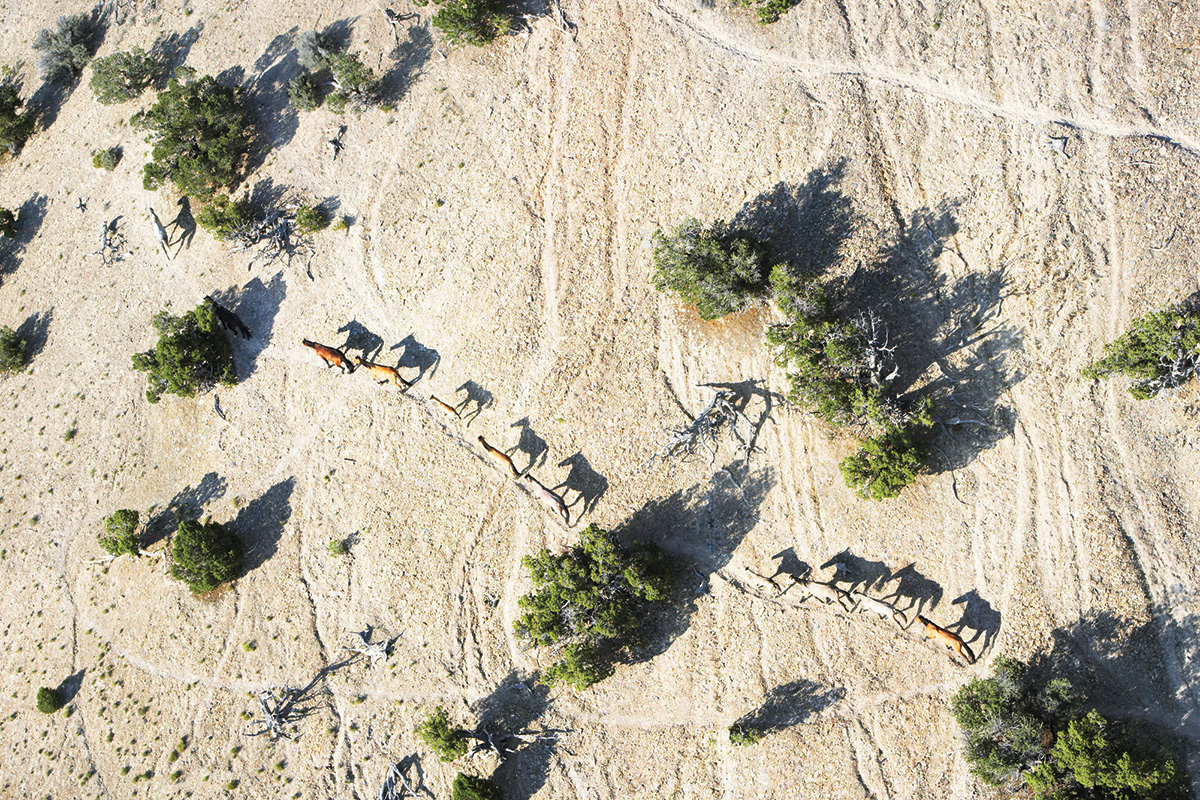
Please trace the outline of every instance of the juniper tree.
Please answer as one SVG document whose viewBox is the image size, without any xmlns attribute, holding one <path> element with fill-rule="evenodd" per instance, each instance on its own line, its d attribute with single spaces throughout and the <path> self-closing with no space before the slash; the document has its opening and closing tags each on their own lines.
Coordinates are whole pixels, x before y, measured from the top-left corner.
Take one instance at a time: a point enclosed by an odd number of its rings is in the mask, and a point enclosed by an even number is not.
<svg viewBox="0 0 1200 800">
<path fill-rule="evenodd" d="M 16 215 L 10 210 L 6 208 L 0 208 L 0 237 L 11 239 L 16 237 L 18 232 L 17 221 Z"/>
<path fill-rule="evenodd" d="M 0 374 L 6 374 L 20 369 L 25 365 L 27 358 L 27 341 L 9 327 L 4 326 L 0 328 Z"/>
<path fill-rule="evenodd" d="M 1175 304 L 1132 320 L 1128 331 L 1113 342 L 1105 345 L 1105 357 L 1093 363 L 1083 370 L 1083 378 L 1097 380 L 1119 373 L 1133 379 L 1128 391 L 1137 399 L 1149 399 L 1166 390 L 1176 388 L 1192 377 L 1200 366 L 1200 310 L 1191 305 Z"/>
<path fill-rule="evenodd" d="M 419 740 L 432 750 L 442 762 L 451 762 L 466 755 L 468 748 L 468 733 L 465 729 L 452 727 L 449 722 L 448 712 L 440 706 L 432 710 L 416 728 L 416 734 Z"/>
<path fill-rule="evenodd" d="M 105 519 L 104 531 L 99 538 L 99 543 L 110 555 L 117 556 L 125 554 L 136 556 L 140 553 L 140 538 L 138 532 L 139 514 L 136 510 L 120 509 Z"/>
<path fill-rule="evenodd" d="M 324 99 L 319 81 L 310 73 L 305 72 L 292 79 L 288 84 L 287 93 L 289 100 L 294 107 L 301 111 L 311 111 L 321 106 Z"/>
<path fill-rule="evenodd" d="M 32 46 L 41 52 L 39 67 L 43 78 L 50 83 L 76 80 L 90 59 L 93 51 L 93 42 L 98 19 L 91 13 L 58 16 L 54 29 L 42 29 L 35 38 Z"/>
<path fill-rule="evenodd" d="M 125 102 L 136 98 L 151 84 L 156 74 L 161 68 L 161 62 L 155 57 L 138 46 L 131 50 L 118 52 L 96 59 L 92 65 L 92 74 L 89 84 L 98 102 L 107 105 Z"/>
<path fill-rule="evenodd" d="M 180 317 L 174 316 L 163 310 L 154 318 L 153 325 L 160 335 L 155 349 L 134 355 L 132 359 L 133 369 L 148 373 L 147 399 L 155 404 L 165 392 L 183 397 L 191 397 L 215 383 L 233 385 L 236 379 L 231 346 L 222 331 L 216 313 L 210 305 L 202 304 Z"/>
<path fill-rule="evenodd" d="M 65 701 L 60 692 L 56 689 L 48 687 L 43 687 L 38 689 L 36 700 L 37 709 L 41 712 L 47 714 L 53 713 L 61 708 L 65 705 Z"/>
<path fill-rule="evenodd" d="M 29 111 L 21 112 L 23 104 L 19 94 L 19 84 L 9 77 L 0 82 L 0 146 L 11 155 L 18 153 L 32 132 L 34 121 L 34 114 Z"/>
<path fill-rule="evenodd" d="M 654 270 L 652 281 L 656 289 L 673 293 L 696 308 L 702 319 L 714 319 L 740 310 L 767 293 L 767 283 L 764 271 L 765 251 L 761 244 L 747 234 L 731 230 L 720 222 L 706 229 L 698 220 L 691 218 L 680 224 L 670 236 L 659 230 L 652 235 Z"/>
<path fill-rule="evenodd" d="M 458 773 L 452 784 L 452 800 L 502 800 L 502 796 L 498 787 L 489 779 Z"/>
<path fill-rule="evenodd" d="M 442 7 L 432 16 L 432 24 L 446 35 L 448 41 L 453 45 L 467 44 L 481 46 L 489 43 L 510 30 L 513 14 L 510 3 L 506 0 L 433 0 Z"/>
<path fill-rule="evenodd" d="M 736 4 L 745 7 L 754 7 L 758 22 L 764 25 L 776 22 L 793 7 L 799 4 L 800 0 L 733 0 Z"/>
<path fill-rule="evenodd" d="M 196 595 L 202 595 L 235 578 L 241 563 L 241 546 L 239 540 L 226 526 L 209 521 L 202 523 L 196 520 L 180 520 L 173 538 L 171 553 L 171 573 L 176 579 L 184 581 Z"/>
</svg>

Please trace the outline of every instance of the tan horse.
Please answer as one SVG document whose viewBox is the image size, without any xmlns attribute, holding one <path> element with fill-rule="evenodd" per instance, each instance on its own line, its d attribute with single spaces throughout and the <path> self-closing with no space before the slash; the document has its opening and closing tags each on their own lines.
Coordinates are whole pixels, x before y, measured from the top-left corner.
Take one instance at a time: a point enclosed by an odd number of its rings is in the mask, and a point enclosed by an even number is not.
<svg viewBox="0 0 1200 800">
<path fill-rule="evenodd" d="M 353 372 L 354 367 L 341 350 L 323 345 L 303 338 L 302 344 L 314 350 L 319 357 L 330 367 L 336 366 L 342 369 L 344 373 L 349 372 Z"/>
<path fill-rule="evenodd" d="M 917 618 L 923 625 L 927 639 L 933 639 L 947 645 L 953 649 L 970 664 L 975 663 L 975 656 L 958 635 L 932 622 L 923 616 L 918 614 Z"/>
<path fill-rule="evenodd" d="M 849 594 L 856 604 L 849 610 L 853 612 L 862 609 L 876 613 L 880 618 L 885 619 L 891 618 L 901 629 L 906 629 L 909 623 L 903 614 L 892 605 L 857 591 L 853 591 Z"/>
<path fill-rule="evenodd" d="M 527 473 L 522 478 L 527 482 L 529 491 L 536 498 L 550 511 L 561 516 L 568 527 L 570 526 L 568 509 L 562 498 L 544 486 L 531 475 Z"/>
<path fill-rule="evenodd" d="M 509 456 L 500 450 L 493 447 L 481 435 L 476 438 L 491 457 L 503 465 L 507 466 L 515 478 L 519 478 L 520 474 Z"/>
<path fill-rule="evenodd" d="M 366 368 L 370 373 L 377 383 L 391 383 L 402 390 L 409 388 L 413 385 L 401 377 L 397 369 L 381 364 L 364 360 L 361 356 L 354 356 L 355 363 Z"/>
<path fill-rule="evenodd" d="M 850 610 L 846 602 L 850 600 L 849 595 L 843 590 L 834 585 L 820 582 L 801 579 L 794 579 L 794 584 L 808 596 L 814 597 L 827 605 L 835 603 L 845 611 Z"/>
</svg>

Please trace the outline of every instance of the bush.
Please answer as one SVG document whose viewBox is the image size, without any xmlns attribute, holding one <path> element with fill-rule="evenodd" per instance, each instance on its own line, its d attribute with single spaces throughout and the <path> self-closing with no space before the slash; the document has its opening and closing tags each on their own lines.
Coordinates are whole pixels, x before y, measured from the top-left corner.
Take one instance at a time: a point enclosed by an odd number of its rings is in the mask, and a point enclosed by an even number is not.
<svg viewBox="0 0 1200 800">
<path fill-rule="evenodd" d="M 6 374 L 20 369 L 25 365 L 27 357 L 27 342 L 8 326 L 0 327 L 0 374 Z"/>
<path fill-rule="evenodd" d="M 747 235 L 730 231 L 720 222 L 706 230 L 697 219 L 688 219 L 681 224 L 672 235 L 666 236 L 661 230 L 654 232 L 654 266 L 653 285 L 660 291 L 670 291 L 695 306 L 702 319 L 714 319 L 742 309 L 754 300 L 764 295 L 767 288 L 763 273 L 764 251 L 760 244 Z"/>
<path fill-rule="evenodd" d="M 304 234 L 311 234 L 322 230 L 329 226 L 329 221 L 321 211 L 317 208 L 309 206 L 300 206 L 296 212 L 296 226 L 299 233 Z"/>
<path fill-rule="evenodd" d="M 241 227 L 253 222 L 254 209 L 248 198 L 233 200 L 223 194 L 204 206 L 196 217 L 197 224 L 210 232 L 218 239 L 223 241 L 229 239 Z"/>
<path fill-rule="evenodd" d="M 105 531 L 99 538 L 100 545 L 109 553 L 114 556 L 126 554 L 137 556 L 140 551 L 140 537 L 138 533 L 139 514 L 136 510 L 120 509 L 105 519 Z"/>
<path fill-rule="evenodd" d="M 763 738 L 762 732 L 744 725 L 736 724 L 729 728 L 729 734 L 731 743 L 738 746 L 747 746 L 755 744 Z"/>
<path fill-rule="evenodd" d="M 220 189 L 235 186 L 240 179 L 244 160 L 249 150 L 252 130 L 250 119 L 243 106 L 240 90 L 218 84 L 211 76 L 205 76 L 185 85 L 173 80 L 149 110 L 134 117 L 134 123 L 149 130 L 152 147 L 151 162 L 144 167 L 144 185 L 147 190 L 157 189 L 164 181 L 171 180 L 181 192 L 207 201 Z"/>
<path fill-rule="evenodd" d="M 561 659 L 547 671 L 547 683 L 565 681 L 581 690 L 611 674 L 611 667 L 603 654 L 604 650 L 619 650 L 625 646 L 625 637 L 638 627 L 647 603 L 666 599 L 674 582 L 664 556 L 655 546 L 642 545 L 629 554 L 619 549 L 613 535 L 593 523 L 580 533 L 582 545 L 557 556 L 544 549 L 532 557 L 525 557 L 522 563 L 529 569 L 536 591 L 519 599 L 519 605 L 525 612 L 514 624 L 515 633 L 534 647 L 566 643 Z"/>
<path fill-rule="evenodd" d="M 450 727 L 447 711 L 439 706 L 429 713 L 425 720 L 416 728 L 416 733 L 421 742 L 431 749 L 442 762 L 451 762 L 466 755 L 468 749 L 467 732 L 463 729 Z"/>
<path fill-rule="evenodd" d="M 209 521 L 202 523 L 196 520 L 181 520 L 173 539 L 171 572 L 174 577 L 187 583 L 192 591 L 198 595 L 208 593 L 221 584 L 234 579 L 241 564 L 241 546 L 239 541 L 225 526 Z"/>
<path fill-rule="evenodd" d="M 299 36 L 297 43 L 297 56 L 299 64 L 304 68 L 311 71 L 319 70 L 327 65 L 327 58 L 338 50 L 337 44 L 331 36 L 323 32 L 310 30 L 303 33 Z"/>
<path fill-rule="evenodd" d="M 123 149 L 119 146 L 114 146 L 107 149 L 94 152 L 92 159 L 93 168 L 102 168 L 108 171 L 112 171 L 119 163 L 123 155 Z"/>
<path fill-rule="evenodd" d="M 319 81 L 310 73 L 305 72 L 292 79 L 288 84 L 287 93 L 289 100 L 294 107 L 301 111 L 311 111 L 321 106 L 323 101 L 323 96 Z"/>
<path fill-rule="evenodd" d="M 360 109 L 374 103 L 379 83 L 378 79 L 370 68 L 364 65 L 358 55 L 341 52 L 331 54 L 327 59 L 333 77 L 334 89 L 330 96 L 331 110 L 339 105 L 343 106 L 348 103 Z"/>
<path fill-rule="evenodd" d="M 897 497 L 905 487 L 911 484 L 926 464 L 929 449 L 924 438 L 932 421 L 924 416 L 919 422 L 911 422 L 901 427 L 890 427 L 881 434 L 866 439 L 857 453 L 844 459 L 839 466 L 847 485 L 855 490 L 864 499 L 882 500 Z"/>
<path fill-rule="evenodd" d="M 1128 391 L 1137 399 L 1150 399 L 1165 390 L 1178 387 L 1195 374 L 1200 363 L 1200 312 L 1195 308 L 1177 304 L 1133 320 L 1128 331 L 1114 342 L 1105 345 L 1106 356 L 1083 369 L 1083 376 L 1090 380 L 1097 380 L 1119 372 L 1133 379 Z"/>
<path fill-rule="evenodd" d="M 435 0 L 442 6 L 432 18 L 432 24 L 446 35 L 450 44 L 485 45 L 509 31 L 512 23 L 512 14 L 505 0 Z"/>
<path fill-rule="evenodd" d="M 20 98 L 18 84 L 12 80 L 4 80 L 0 85 L 0 147 L 12 155 L 18 153 L 32 132 L 35 116 L 29 112 L 19 112 L 24 103 Z"/>
<path fill-rule="evenodd" d="M 755 7 L 759 23 L 764 25 L 774 23 L 795 6 L 799 4 L 800 0 L 734 0 L 739 5 L 745 7 Z"/>
<path fill-rule="evenodd" d="M 90 59 L 93 51 L 93 42 L 97 21 L 91 13 L 58 16 L 55 29 L 42 29 L 33 40 L 33 48 L 42 52 L 39 65 L 42 76 L 47 82 L 72 81 L 77 79 Z"/>
<path fill-rule="evenodd" d="M 53 713 L 61 708 L 65 705 L 65 701 L 60 692 L 53 688 L 43 687 L 38 689 L 36 700 L 37 709 L 41 712 L 47 714 Z"/>
<path fill-rule="evenodd" d="M 125 102 L 140 96 L 145 89 L 150 86 L 156 74 L 162 68 L 159 60 L 139 47 L 129 51 L 118 52 L 96 59 L 92 66 L 92 74 L 89 84 L 98 102 L 107 105 Z"/>
<path fill-rule="evenodd" d="M 489 779 L 472 776 L 458 772 L 452 784 L 452 800 L 502 800 L 502 796 L 498 787 Z"/>
<path fill-rule="evenodd" d="M 6 208 L 0 208 L 0 237 L 7 238 L 16 238 L 18 232 L 17 219 L 15 213 Z"/>
<path fill-rule="evenodd" d="M 147 400 L 155 404 L 164 392 L 184 397 L 192 397 L 215 382 L 233 386 L 236 378 L 230 344 L 222 332 L 214 310 L 208 304 L 202 304 L 180 318 L 172 315 L 163 310 L 154 319 L 153 324 L 160 337 L 154 350 L 136 354 L 132 357 L 133 369 L 148 372 Z"/>
</svg>

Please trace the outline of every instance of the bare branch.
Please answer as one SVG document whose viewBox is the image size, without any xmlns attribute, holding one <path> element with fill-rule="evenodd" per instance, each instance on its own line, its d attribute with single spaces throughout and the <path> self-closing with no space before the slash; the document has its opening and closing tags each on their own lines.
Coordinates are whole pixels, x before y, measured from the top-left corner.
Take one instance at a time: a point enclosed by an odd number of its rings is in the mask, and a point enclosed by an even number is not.
<svg viewBox="0 0 1200 800">
<path fill-rule="evenodd" d="M 707 452 L 710 458 L 710 464 L 715 463 L 721 430 L 725 425 L 742 446 L 743 458 L 748 458 L 752 450 L 749 433 L 753 429 L 750 420 L 733 404 L 738 394 L 726 389 L 718 389 L 713 398 L 690 425 L 672 430 L 665 446 L 642 465 L 644 469 L 658 461 L 681 457 L 687 461 L 702 451 Z M 743 435 L 739 427 L 740 421 L 745 423 L 747 434 Z"/>
</svg>

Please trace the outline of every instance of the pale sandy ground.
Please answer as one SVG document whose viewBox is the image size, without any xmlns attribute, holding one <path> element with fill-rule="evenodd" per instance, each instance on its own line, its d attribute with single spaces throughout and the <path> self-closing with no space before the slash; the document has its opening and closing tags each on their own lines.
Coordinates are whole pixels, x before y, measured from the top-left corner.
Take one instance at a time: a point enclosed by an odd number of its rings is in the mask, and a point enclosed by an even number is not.
<svg viewBox="0 0 1200 800">
<path fill-rule="evenodd" d="M 1090 385 L 1078 373 L 1136 315 L 1198 291 L 1199 17 L 1194 4 L 1161 2 L 879 3 L 808 0 L 767 30 L 741 10 L 695 8 L 685 0 L 564 0 L 577 39 L 544 17 L 489 49 L 447 50 L 422 9 L 400 50 L 393 111 L 338 118 L 323 110 L 298 118 L 281 103 L 297 33 L 343 19 L 370 65 L 393 70 L 391 35 L 375 3 L 187 2 L 164 1 L 106 38 L 101 54 L 203 26 L 186 60 L 203 74 L 239 67 L 275 147 L 252 178 L 335 203 L 355 221 L 348 234 L 320 234 L 315 256 L 264 266 L 227 253 L 203 231 L 171 262 L 154 248 L 146 205 L 174 217 L 176 195 L 140 188 L 147 147 L 126 122 L 139 103 L 103 108 L 83 84 L 17 159 L 0 164 L 0 206 L 29 204 L 31 223 L 0 288 L 0 325 L 49 314 L 48 336 L 28 371 L 2 380 L 0 797 L 373 797 L 389 763 L 419 750 L 412 726 L 436 702 L 465 724 L 484 697 L 515 720 L 568 729 L 555 748 L 532 745 L 499 770 L 510 798 L 961 798 L 991 795 L 968 774 L 948 707 L 951 694 L 999 654 L 1068 653 L 1097 683 L 1104 708 L 1183 736 L 1198 775 L 1197 488 L 1200 413 L 1195 386 L 1154 402 L 1133 402 L 1121 381 Z M 762 426 L 748 465 L 729 448 L 709 464 L 639 471 L 665 435 L 712 396 L 697 383 L 759 380 L 762 391 L 786 386 L 761 338 L 766 310 L 706 324 L 650 288 L 648 236 L 657 227 L 741 215 L 768 235 L 780 256 L 848 281 L 853 293 L 893 312 L 906 379 L 938 386 L 940 416 L 982 421 L 946 427 L 932 473 L 892 502 L 862 503 L 845 486 L 835 466 L 854 444 L 757 393 L 746 409 Z M 518 443 L 522 418 L 549 447 L 534 473 L 550 486 L 569 479 L 596 499 L 587 520 L 655 539 L 680 559 L 683 587 L 635 660 L 589 692 L 530 697 L 511 684 L 540 665 L 509 633 L 527 582 L 520 557 L 573 538 L 478 454 L 477 434 L 507 449 Z M 902 605 L 923 597 L 930 618 L 963 627 L 981 659 L 972 667 L 878 619 L 765 603 L 731 583 L 742 570 L 821 565 L 846 548 L 879 574 L 911 566 Z M 219 521 L 233 521 L 251 549 L 247 574 L 213 597 L 198 601 L 149 559 L 95 566 L 100 520 L 117 507 L 160 508 L 184 491 Z M 160 307 L 183 310 L 220 291 L 256 334 L 235 346 L 243 382 L 210 395 L 149 406 L 128 355 L 152 344 L 149 320 Z M 387 665 L 351 664 L 320 684 L 295 742 L 245 737 L 254 690 L 306 682 L 366 625 L 400 638 Z M 350 320 L 377 334 L 393 364 L 407 336 L 439 355 L 407 399 L 366 379 L 325 371 L 299 339 L 343 344 Z M 0 62 L 25 61 L 26 95 L 38 87 L 29 43 L 38 29 L 79 4 L 10 1 L 0 9 Z M 772 721 L 799 721 L 750 748 L 733 748 L 723 729 L 767 703 Z M 122 213 L 133 255 L 108 269 L 93 255 L 100 223 Z M 491 400 L 467 426 L 423 399 L 464 397 L 470 380 Z M 35 712 L 35 690 L 74 676 L 71 715 Z M 424 785 L 445 798 L 455 770 L 423 752 Z M 91 168 L 90 152 L 119 142 L 126 156 L 113 174 Z M 324 141 L 344 122 L 346 151 L 332 162 Z M 349 557 L 330 556 L 327 542 L 355 534 Z M 167 757 L 181 736 L 191 744 L 177 763 Z"/>
</svg>

